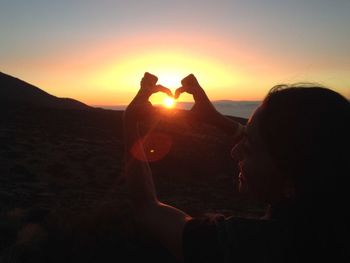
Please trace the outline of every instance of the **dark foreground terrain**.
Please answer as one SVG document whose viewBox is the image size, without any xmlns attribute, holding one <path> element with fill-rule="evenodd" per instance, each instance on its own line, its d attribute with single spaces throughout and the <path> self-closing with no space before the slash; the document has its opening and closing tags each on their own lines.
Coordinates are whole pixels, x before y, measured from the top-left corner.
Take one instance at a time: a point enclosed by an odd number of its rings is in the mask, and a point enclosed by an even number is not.
<svg viewBox="0 0 350 263">
<path fill-rule="evenodd" d="M 105 256 L 124 257 L 131 259 L 140 257 L 167 258 L 167 254 L 155 244 L 149 244 L 134 228 L 127 195 L 122 175 L 123 151 L 122 112 L 97 109 L 83 110 L 51 109 L 17 107 L 2 109 L 0 123 L 0 200 L 1 204 L 0 239 L 2 262 L 62 261 L 77 262 L 92 262 Z M 237 168 L 229 156 L 229 137 L 214 127 L 186 118 L 186 111 L 178 115 L 163 116 L 155 131 L 164 134 L 172 140 L 170 152 L 162 159 L 151 164 L 160 199 L 182 209 L 191 215 L 198 216 L 207 213 L 218 213 L 251 216 L 260 215 L 261 207 L 253 204 L 236 192 L 233 178 L 237 173 Z"/>
</svg>

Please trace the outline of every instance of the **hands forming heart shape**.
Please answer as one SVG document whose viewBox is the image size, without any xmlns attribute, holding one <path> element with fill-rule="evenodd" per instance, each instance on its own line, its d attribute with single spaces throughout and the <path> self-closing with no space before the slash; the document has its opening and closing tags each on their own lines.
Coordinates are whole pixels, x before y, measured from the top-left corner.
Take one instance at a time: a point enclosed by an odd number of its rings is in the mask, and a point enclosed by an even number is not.
<svg viewBox="0 0 350 263">
<path fill-rule="evenodd" d="M 205 109 L 210 109 L 211 104 L 204 91 L 193 74 L 190 74 L 181 81 L 182 86 L 175 90 L 175 96 L 170 89 L 161 85 L 157 85 L 158 78 L 156 76 L 146 72 L 143 77 L 140 84 L 141 87 L 136 96 L 128 106 L 124 113 L 124 126 L 128 137 L 133 137 L 134 132 L 138 130 L 138 123 L 156 115 L 156 121 L 158 114 L 153 115 L 155 109 L 149 100 L 152 94 L 159 92 L 166 93 L 170 98 L 178 99 L 181 94 L 185 92 L 193 95 L 195 103 L 191 111 L 196 111 L 204 113 L 206 115 Z M 130 151 L 136 159 L 149 162 L 156 161 L 164 157 L 170 150 L 172 142 L 171 138 L 165 134 L 147 131 L 147 137 L 139 138 L 138 143 L 132 142 Z"/>
<path fill-rule="evenodd" d="M 166 87 L 162 85 L 157 85 L 158 78 L 156 76 L 146 72 L 143 77 L 141 81 L 141 88 L 139 94 L 145 97 L 149 98 L 153 94 L 158 92 L 162 92 L 175 99 L 178 99 L 181 94 L 185 92 L 193 95 L 195 101 L 205 94 L 204 90 L 200 86 L 195 76 L 191 74 L 184 78 L 181 82 L 182 86 L 175 90 L 175 95 L 172 94 L 171 90 Z"/>
<path fill-rule="evenodd" d="M 195 104 L 190 111 L 199 115 L 207 117 L 216 111 L 214 107 L 211 103 L 204 91 L 193 74 L 191 74 L 184 78 L 181 82 L 182 86 L 175 90 L 175 94 L 173 95 L 172 91 L 168 88 L 161 85 L 157 84 L 158 78 L 154 75 L 146 72 L 143 77 L 140 83 L 140 89 L 135 97 L 132 101 L 128 106 L 124 113 L 124 121 L 127 123 L 133 123 L 136 121 L 141 120 L 151 115 L 149 114 L 154 109 L 149 99 L 153 93 L 161 92 L 167 94 L 170 98 L 178 99 L 181 94 L 186 92 L 192 95 L 194 99 Z"/>
<path fill-rule="evenodd" d="M 171 147 L 171 138 L 169 139 L 166 135 L 148 131 L 146 137 L 138 138 L 139 123 L 150 118 L 153 121 L 158 121 L 159 114 L 153 114 L 155 109 L 149 100 L 150 96 L 155 93 L 160 92 L 167 94 L 170 98 L 178 99 L 181 94 L 185 92 L 193 95 L 195 104 L 190 111 L 196 117 L 194 118 L 207 120 L 218 114 L 195 77 L 192 73 L 181 81 L 182 86 L 175 90 L 175 96 L 170 89 L 161 85 L 157 85 L 158 78 L 156 76 L 146 72 L 143 77 L 140 84 L 141 87 L 137 94 L 130 104 L 129 104 L 124 113 L 124 128 L 131 147 L 130 151 L 135 158 L 144 161 L 155 161 L 161 159 L 167 154 Z M 134 136 L 139 140 L 135 143 L 133 140 Z"/>
</svg>

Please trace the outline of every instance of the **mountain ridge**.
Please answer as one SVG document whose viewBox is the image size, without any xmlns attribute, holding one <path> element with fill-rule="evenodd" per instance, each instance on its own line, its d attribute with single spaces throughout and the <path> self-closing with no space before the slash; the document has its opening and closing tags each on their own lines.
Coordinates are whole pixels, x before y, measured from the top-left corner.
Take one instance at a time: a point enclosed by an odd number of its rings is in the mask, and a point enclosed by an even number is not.
<svg viewBox="0 0 350 263">
<path fill-rule="evenodd" d="M 7 74 L 0 71 L 0 105 L 7 107 L 16 107 L 20 106 L 25 107 L 48 108 L 71 109 L 91 109 L 91 107 L 77 100 L 69 98 L 60 98 L 50 94 L 43 90 L 31 84 L 20 79 Z"/>
</svg>

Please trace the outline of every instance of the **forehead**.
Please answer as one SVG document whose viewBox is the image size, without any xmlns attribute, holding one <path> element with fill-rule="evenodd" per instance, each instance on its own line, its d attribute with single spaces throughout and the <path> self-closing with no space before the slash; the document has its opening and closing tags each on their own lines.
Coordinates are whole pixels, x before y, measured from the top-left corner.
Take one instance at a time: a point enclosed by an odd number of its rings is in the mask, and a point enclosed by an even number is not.
<svg viewBox="0 0 350 263">
<path fill-rule="evenodd" d="M 248 139 L 253 142 L 259 144 L 263 144 L 259 129 L 260 125 L 261 116 L 262 112 L 262 108 L 260 106 L 249 119 L 246 126 L 245 132 Z"/>
</svg>

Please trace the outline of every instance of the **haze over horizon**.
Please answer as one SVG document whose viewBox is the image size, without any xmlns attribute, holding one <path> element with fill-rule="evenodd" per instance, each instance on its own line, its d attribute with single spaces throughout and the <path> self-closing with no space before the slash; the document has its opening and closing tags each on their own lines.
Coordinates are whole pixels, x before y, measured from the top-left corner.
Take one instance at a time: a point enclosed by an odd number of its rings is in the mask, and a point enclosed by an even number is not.
<svg viewBox="0 0 350 263">
<path fill-rule="evenodd" d="M 296 1 L 259 0 L 215 1 L 98 1 L 84 0 L 51 2 L 41 0 L 27 1 L 2 1 L 0 12 L 0 71 L 22 79 L 56 96 L 74 98 L 90 105 L 114 105 L 127 104 L 138 90 L 140 80 L 145 70 L 159 76 L 159 83 L 174 89 L 180 85 L 180 79 L 193 72 L 212 100 L 261 100 L 272 86 L 282 83 L 307 82 L 316 82 L 335 90 L 350 99 L 350 15 L 350 2 L 344 0 L 328 1 L 324 0 Z M 184 96 L 182 100 L 192 100 L 189 96 Z"/>
</svg>

